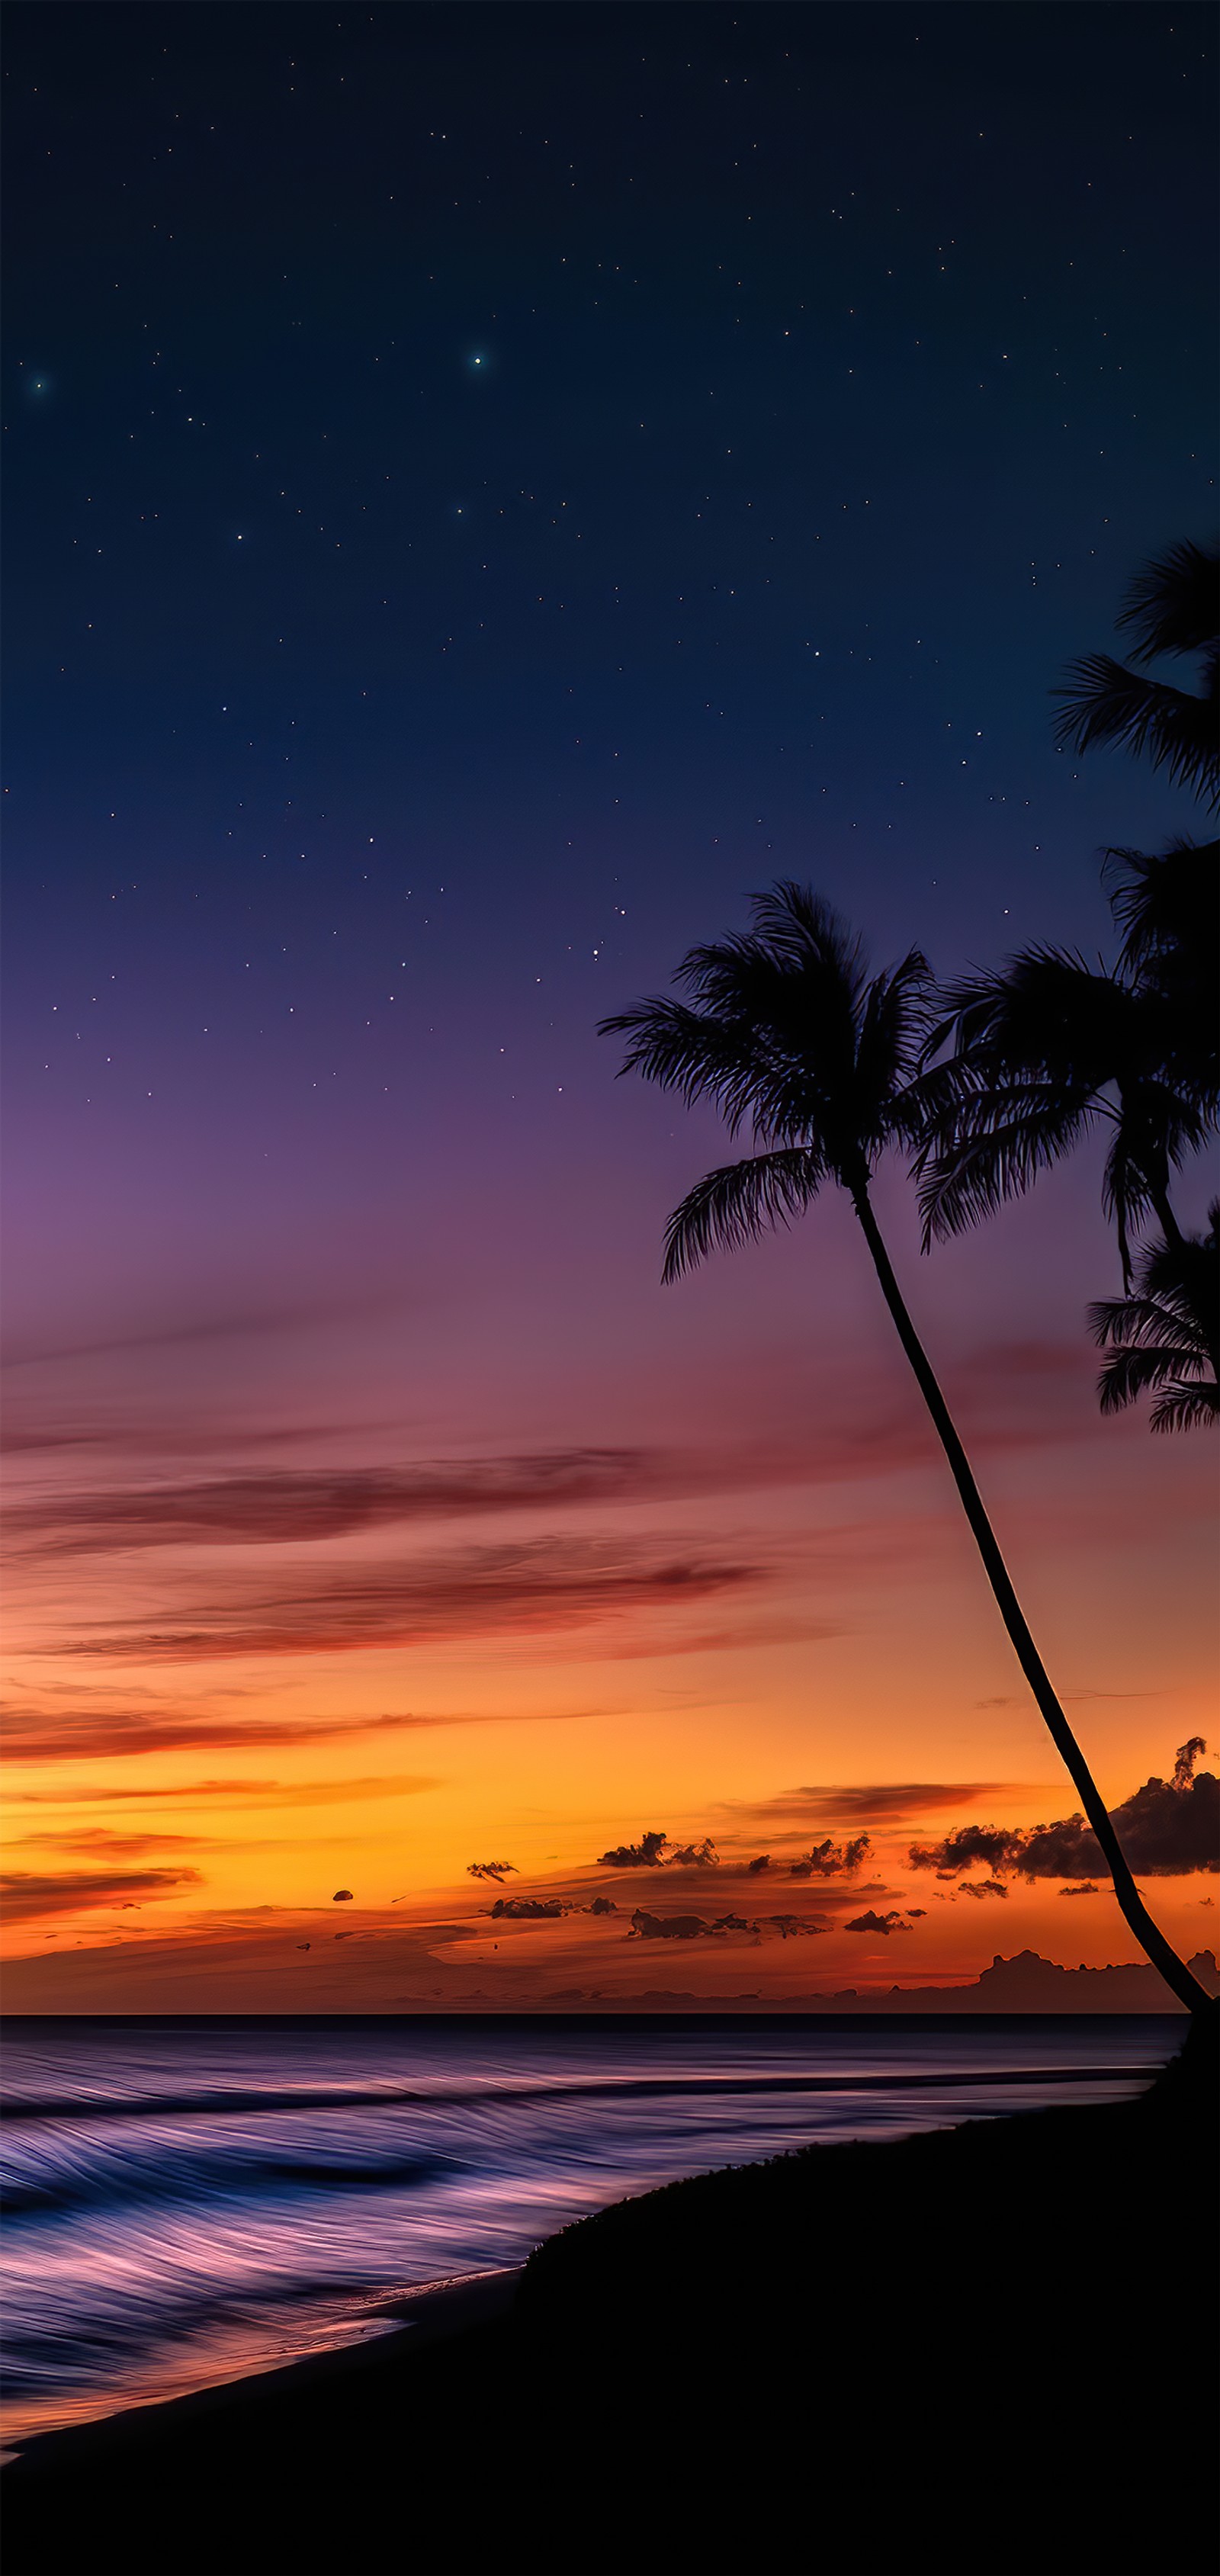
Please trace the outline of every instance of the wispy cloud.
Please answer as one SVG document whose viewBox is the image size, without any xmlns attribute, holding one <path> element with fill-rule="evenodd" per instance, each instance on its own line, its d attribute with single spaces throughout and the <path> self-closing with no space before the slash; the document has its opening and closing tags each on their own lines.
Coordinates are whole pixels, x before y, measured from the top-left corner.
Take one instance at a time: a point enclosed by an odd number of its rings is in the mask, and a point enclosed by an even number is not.
<svg viewBox="0 0 1220 2576">
<path fill-rule="evenodd" d="M 24 1539 L 44 1555 L 189 1546 L 310 1544 L 434 1520 L 668 1501 L 802 1485 L 916 1463 L 923 1451 L 886 1425 L 805 1442 L 729 1444 L 697 1449 L 576 1445 L 544 1450 L 383 1464 L 253 1468 L 223 1475 L 59 1487 L 9 1505 L 9 1537 Z M 873 1526 L 840 1523 L 817 1542 L 840 1555 L 873 1540 Z"/>
<path fill-rule="evenodd" d="M 68 1827 L 24 1834 L 21 1838 L 20 1851 L 50 1846 L 76 1858 L 122 1863 L 146 1861 L 158 1852 L 206 1848 L 211 1838 L 157 1829 L 141 1832 L 120 1833 L 104 1826 L 86 1827 Z"/>
<path fill-rule="evenodd" d="M 0 1907 L 9 1922 L 123 1905 L 137 1906 L 149 1900 L 174 1893 L 184 1886 L 201 1883 L 201 1873 L 193 1867 L 181 1866 L 171 1868 L 68 1871 L 39 1874 L 13 1870 L 0 1874 Z"/>
<path fill-rule="evenodd" d="M 761 1801 L 724 1802 L 717 1812 L 745 1826 L 754 1824 L 761 1830 L 788 1827 L 795 1836 L 808 1824 L 883 1825 L 976 1803 L 981 1800 L 1029 1796 L 1028 1784 L 985 1782 L 918 1782 L 798 1786 Z"/>
<path fill-rule="evenodd" d="M 526 1509 L 542 1504 L 626 1501 L 877 1478 L 923 1468 L 940 1460 L 935 1437 L 915 1397 L 879 1402 L 867 1379 L 851 1371 L 803 1388 L 793 1421 L 793 1362 L 780 1353 L 758 1389 L 753 1418 L 772 1418 L 775 1430 L 684 1446 L 578 1444 L 531 1452 L 276 1470 L 94 1487 L 37 1498 L 13 1512 L 13 1525 L 53 1549 L 157 1547 L 197 1540 L 251 1543 L 316 1539 L 433 1517 Z M 1082 1422 L 1089 1420 L 1092 1399 L 1089 1360 L 1076 1345 L 1009 1343 L 969 1354 L 952 1378 L 964 1425 L 979 1452 L 1023 1450 L 1074 1437 L 1081 1424 L 1064 1398 L 1064 1379 L 1080 1381 Z M 217 1428 L 214 1415 L 171 1424 L 113 1420 L 85 1424 L 77 1403 L 69 1418 L 11 1416 L 4 1445 L 24 1451 L 110 1448 L 114 1455 L 206 1455 L 314 1443 L 368 1443 L 369 1424 L 293 1425 L 239 1421 Z M 323 1307 L 201 1318 L 65 1349 L 21 1352 L 19 1361 L 71 1359 L 288 1331 L 330 1322 L 349 1309 Z"/>
<path fill-rule="evenodd" d="M 761 1582 L 765 1568 L 707 1554 L 674 1553 L 648 1541 L 540 1539 L 513 1545 L 474 1547 L 456 1556 L 418 1559 L 407 1565 L 362 1566 L 321 1579 L 315 1568 L 287 1569 L 276 1592 L 262 1593 L 241 1582 L 183 1613 L 185 1625 L 102 1628 L 56 1651 L 131 1661 L 176 1662 L 237 1655 L 264 1656 L 406 1645 L 486 1634 L 554 1631 L 611 1619 L 625 1611 L 669 1610 Z"/>
<path fill-rule="evenodd" d="M 184 1804 L 193 1807 L 292 1808 L 372 1801 L 421 1794 L 443 1785 L 437 1776 L 380 1774 L 301 1782 L 234 1778 L 172 1783 L 166 1786 L 60 1787 L 8 1792 L 8 1806 L 53 1804 L 57 1809 L 86 1805 L 140 1801 L 160 1808 Z"/>
<path fill-rule="evenodd" d="M 240 1704 L 229 1710 L 200 1712 L 187 1706 L 149 1706 L 134 1698 L 128 1704 L 74 1706 L 59 1699 L 8 1709 L 3 1734 L 10 1762 L 111 1759 L 184 1750 L 196 1753 L 220 1749 L 253 1752 L 296 1745 L 344 1742 L 368 1735 L 480 1725 L 562 1722 L 613 1711 L 580 1707 L 549 1711 L 431 1711 L 336 1715 L 308 1713 L 269 1718 L 248 1716 Z"/>
<path fill-rule="evenodd" d="M 278 1338 L 295 1331 L 310 1331 L 401 1306 L 401 1298 L 382 1295 L 368 1298 L 345 1297 L 244 1308 L 219 1308 L 212 1312 L 181 1316 L 175 1323 L 153 1322 L 107 1335 L 72 1341 L 6 1340 L 0 1365 L 7 1369 L 48 1365 L 77 1359 L 273 1336 Z"/>
<path fill-rule="evenodd" d="M 276 1470 L 57 1495 L 18 1506 L 9 1515 L 10 1532 L 39 1539 L 51 1551 L 147 1548 L 186 1543 L 275 1544 L 323 1541 L 410 1522 L 639 1498 L 660 1489 L 689 1491 L 698 1482 L 697 1470 L 640 1450 L 571 1448 L 536 1453 L 421 1463 L 405 1469 L 373 1467 Z"/>
</svg>

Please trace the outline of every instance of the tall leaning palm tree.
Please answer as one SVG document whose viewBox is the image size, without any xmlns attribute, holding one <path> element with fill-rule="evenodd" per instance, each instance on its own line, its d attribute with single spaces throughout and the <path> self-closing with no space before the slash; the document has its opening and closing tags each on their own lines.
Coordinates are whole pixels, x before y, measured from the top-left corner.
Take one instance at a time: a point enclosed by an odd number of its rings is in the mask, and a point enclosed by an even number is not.
<svg viewBox="0 0 1220 2576">
<path fill-rule="evenodd" d="M 734 1249 L 803 1214 L 827 1182 L 841 1187 L 851 1200 L 893 1322 L 939 1437 L 1011 1643 L 1106 1858 L 1126 1922 L 1169 1986 L 1192 2012 L 1207 2012 L 1211 2001 L 1151 1918 L 1139 1894 L 1095 1782 L 1038 1654 L 947 1405 L 903 1299 L 871 1202 L 870 1181 L 879 1158 L 892 1145 L 908 1147 L 923 1115 L 914 1085 L 929 1011 L 927 961 L 914 949 L 894 969 L 870 978 L 860 944 L 829 906 L 807 889 L 787 880 L 753 899 L 751 930 L 689 951 L 675 979 L 688 998 L 654 997 L 601 1023 L 603 1033 L 627 1038 L 622 1071 L 633 1071 L 686 1099 L 714 1101 L 733 1136 L 748 1127 L 756 1150 L 703 1176 L 668 1219 L 663 1276 L 672 1281 L 716 1248 Z"/>
</svg>

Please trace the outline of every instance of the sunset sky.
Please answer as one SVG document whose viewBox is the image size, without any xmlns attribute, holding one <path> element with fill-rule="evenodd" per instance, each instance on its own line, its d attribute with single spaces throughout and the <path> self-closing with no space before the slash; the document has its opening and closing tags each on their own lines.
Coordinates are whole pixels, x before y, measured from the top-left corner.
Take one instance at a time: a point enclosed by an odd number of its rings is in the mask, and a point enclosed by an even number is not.
<svg viewBox="0 0 1220 2576">
<path fill-rule="evenodd" d="M 1214 523 L 1210 12 L 1164 7 L 315 8 L 93 9 L 10 11 L 8 880 L 6 1341 L 9 1954 L 13 2010 L 257 2010 L 758 1994 L 952 1982 L 1026 1946 L 1075 1965 L 1135 1955 L 1110 1895 L 1078 1879 L 913 1868 L 907 1855 L 967 1823 L 1030 1829 L 1077 1804 L 1014 1662 L 847 1204 L 827 1198 L 794 1234 L 661 1287 L 665 1214 L 723 1147 L 717 1121 L 625 1081 L 596 1021 L 665 984 L 686 946 L 744 923 L 747 894 L 780 874 L 811 881 L 859 924 L 879 965 L 918 941 L 946 977 L 1040 938 L 1112 953 L 1097 852 L 1202 827 L 1190 801 L 1118 753 L 1056 754 L 1048 695 L 1072 654 L 1104 646 L 1135 566 Z M 924 1258 L 903 1170 L 878 1175 L 877 1208 L 1044 1656 L 1112 1807 L 1214 1725 L 1214 1448 L 1098 1415 L 1084 1304 L 1118 1290 L 1095 1144 L 985 1230 Z M 1184 1955 L 1214 1941 L 1213 1879 L 1198 1870 L 1144 1881 L 1151 1908 Z M 648 1831 L 716 1850 L 720 1866 L 598 1864 Z M 678 1942 L 628 1933 L 636 1907 L 748 1924 Z M 492 1919 L 497 1897 L 562 1901 L 558 1919 Z M 1197 1226 L 1215 1173 L 1197 1169 L 1177 1197 Z"/>
</svg>

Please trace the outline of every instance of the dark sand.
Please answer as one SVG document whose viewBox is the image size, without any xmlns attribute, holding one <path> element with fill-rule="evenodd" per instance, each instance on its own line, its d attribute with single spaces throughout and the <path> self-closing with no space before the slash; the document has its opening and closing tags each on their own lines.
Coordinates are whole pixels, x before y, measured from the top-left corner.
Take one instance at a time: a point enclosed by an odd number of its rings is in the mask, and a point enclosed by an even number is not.
<svg viewBox="0 0 1220 2576">
<path fill-rule="evenodd" d="M 602 2576 L 688 2570 L 701 2576 L 950 2576 L 980 2567 L 1019 2576 L 1212 2576 L 1215 2566 L 1216 2278 L 1214 2061 L 1193 2038 L 1190 2053 L 1132 2105 L 1043 2111 L 895 2143 L 825 2147 L 677 2185 L 614 2208 L 550 2241 L 519 2274 L 495 2274 L 409 2302 L 407 2331 L 235 2385 L 32 2441 L 3 2475 L 5 2576 L 299 2576 L 398 2569 L 406 2576 Z"/>
</svg>

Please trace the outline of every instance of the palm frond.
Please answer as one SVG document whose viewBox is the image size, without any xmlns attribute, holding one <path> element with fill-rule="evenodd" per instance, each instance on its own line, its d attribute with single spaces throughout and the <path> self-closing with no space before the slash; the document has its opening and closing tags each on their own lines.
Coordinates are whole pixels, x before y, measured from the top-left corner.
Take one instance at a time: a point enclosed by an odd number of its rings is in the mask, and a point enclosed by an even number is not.
<svg viewBox="0 0 1220 2576">
<path fill-rule="evenodd" d="M 1195 1387 L 1174 1386 L 1166 1390 L 1150 1407 L 1149 1424 L 1151 1430 L 1160 1434 L 1205 1427 L 1220 1419 L 1220 1387 L 1215 1382 Z"/>
<path fill-rule="evenodd" d="M 863 944 L 829 902 L 793 879 L 781 879 L 749 899 L 755 937 L 780 959 L 801 967 L 812 953 L 825 960 L 854 995 L 861 993 L 867 972 Z"/>
<path fill-rule="evenodd" d="M 1121 978 L 1089 965 L 1078 953 L 1042 943 L 1013 954 L 997 969 L 963 978 L 943 989 L 944 1012 L 924 1054 L 954 1038 L 954 1061 L 999 1075 L 1104 1080 L 1121 1056 L 1130 1056 L 1138 1043 L 1146 1054 L 1150 1035 L 1133 987 Z"/>
<path fill-rule="evenodd" d="M 1130 1283 L 1133 1235 L 1152 1208 L 1164 1212 L 1171 1171 L 1202 1143 L 1216 1115 L 1217 1077 L 1205 1037 L 1182 1003 L 1147 978 L 1093 968 L 1077 953 L 1038 945 L 1019 952 L 999 969 L 961 979 L 942 993 L 945 1012 L 932 1032 L 904 1111 L 918 1114 L 916 1165 L 925 1220 L 925 1241 L 987 1216 L 1076 1143 L 1092 1119 L 1104 1116 L 1114 1128 L 1102 1199 L 1117 1228 L 1125 1285 Z M 930 1050 L 948 1045 L 953 1051 L 929 1062 Z"/>
<path fill-rule="evenodd" d="M 1168 1352 L 1174 1372 L 1185 1365 L 1191 1350 L 1199 1360 L 1205 1356 L 1190 1338 L 1191 1318 L 1165 1300 L 1138 1294 L 1122 1298 L 1093 1301 L 1086 1310 L 1089 1332 L 1099 1346 L 1120 1349 L 1134 1345 L 1146 1351 Z"/>
<path fill-rule="evenodd" d="M 687 1194 L 667 1222 L 662 1278 L 667 1284 L 694 1267 L 714 1249 L 736 1249 L 777 1227 L 787 1227 L 810 1203 L 828 1174 L 826 1162 L 812 1148 L 794 1148 L 753 1156 L 706 1173 Z"/>
<path fill-rule="evenodd" d="M 751 899 L 751 928 L 688 950 L 676 973 L 684 998 L 654 997 L 601 1023 L 602 1032 L 627 1038 L 622 1070 L 638 1072 L 691 1102 L 706 1097 L 716 1105 L 733 1135 L 748 1125 L 760 1149 L 813 1155 L 820 1174 L 835 1172 L 853 1188 L 891 1137 L 906 1133 L 909 1123 L 897 1106 L 917 1058 L 929 969 L 914 950 L 892 972 L 869 982 L 863 948 L 832 907 L 807 888 L 786 880 Z"/>
<path fill-rule="evenodd" d="M 1130 1405 L 1143 1393 L 1172 1384 L 1188 1383 L 1200 1375 L 1201 1362 L 1191 1351 L 1166 1346 L 1158 1350 L 1135 1346 L 1117 1349 L 1106 1361 L 1097 1381 L 1102 1413 L 1112 1414 Z"/>
<path fill-rule="evenodd" d="M 875 1117 L 883 1134 L 894 1125 L 897 1100 L 915 1081 L 927 1032 L 931 971 L 923 952 L 913 948 L 893 969 L 878 975 L 867 988 L 856 1045 L 856 1094 L 860 1119 L 866 1125 Z M 909 1131 L 909 1112 L 898 1111 L 898 1123 Z"/>
<path fill-rule="evenodd" d="M 1144 995 L 1159 1000 L 1165 1011 L 1164 1056 L 1174 1087 L 1187 1089 L 1214 1116 L 1220 1093 L 1220 844 L 1176 840 L 1155 856 L 1124 848 L 1108 850 L 1102 869 L 1116 923 L 1124 935 L 1119 972 L 1137 981 Z"/>
<path fill-rule="evenodd" d="M 1197 1427 L 1220 1416 L 1220 1205 L 1210 1211 L 1210 1231 L 1205 1237 L 1155 1243 L 1141 1254 L 1136 1292 L 1119 1300 L 1097 1301 L 1087 1311 L 1092 1338 L 1109 1353 L 1097 1382 L 1101 1411 L 1113 1415 L 1147 1392 L 1156 1394 L 1149 1418 L 1151 1429 L 1165 1432 Z"/>
<path fill-rule="evenodd" d="M 1095 743 L 1111 743 L 1148 756 L 1154 768 L 1164 766 L 1175 783 L 1192 785 L 1214 804 L 1220 801 L 1220 752 L 1217 748 L 1215 665 L 1209 664 L 1206 694 L 1197 696 L 1148 678 L 1101 652 L 1083 656 L 1068 667 L 1069 686 L 1053 693 L 1065 702 L 1054 720 L 1054 736 L 1060 747 L 1083 752 Z"/>
<path fill-rule="evenodd" d="M 1180 654 L 1202 650 L 1220 632 L 1220 557 L 1215 546 L 1203 547 L 1189 540 L 1170 546 L 1163 555 L 1144 564 L 1131 585 L 1116 624 L 1134 635 L 1133 658 L 1145 663 L 1161 653 Z"/>
<path fill-rule="evenodd" d="M 1004 1203 L 1023 1194 L 1036 1178 L 1075 1146 L 1099 1112 L 1088 1086 L 1069 1093 L 1057 1085 L 1006 1086 L 959 1097 L 951 1124 L 947 1120 L 925 1135 L 914 1159 L 926 1249 L 933 1239 L 946 1239 L 995 1214 Z"/>
<path fill-rule="evenodd" d="M 601 1021 L 599 1034 L 625 1034 L 629 1040 L 619 1072 L 637 1071 L 663 1089 L 679 1092 L 689 1106 L 702 1097 L 712 1100 L 734 1134 L 747 1119 L 763 1131 L 782 1124 L 793 1106 L 783 1064 L 771 1062 L 748 1027 L 696 1011 L 668 997 L 651 997 L 635 1009 Z"/>
</svg>

